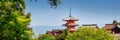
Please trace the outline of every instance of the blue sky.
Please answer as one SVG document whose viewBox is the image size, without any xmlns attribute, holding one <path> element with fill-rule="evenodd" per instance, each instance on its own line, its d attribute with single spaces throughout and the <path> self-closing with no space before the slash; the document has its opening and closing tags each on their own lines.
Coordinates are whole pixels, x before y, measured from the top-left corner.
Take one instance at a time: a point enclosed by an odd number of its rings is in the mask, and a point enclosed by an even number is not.
<svg viewBox="0 0 120 40">
<path fill-rule="evenodd" d="M 62 4 L 58 5 L 57 9 L 55 9 L 51 8 L 49 4 L 48 5 L 47 0 L 38 0 L 37 2 L 33 1 L 31 2 L 28 0 L 26 0 L 26 8 L 25 12 L 28 13 L 26 12 L 31 12 L 31 16 L 32 20 L 31 22 L 31 26 L 47 25 L 49 25 L 56 26 L 64 24 L 65 22 L 61 20 L 63 19 L 67 17 L 68 17 L 69 13 L 70 6 L 72 9 L 72 16 L 79 19 L 80 20 L 76 23 L 81 25 L 84 24 L 98 24 L 100 26 L 104 26 L 104 24 L 111 23 L 112 23 L 113 20 L 117 20 L 120 21 L 120 0 L 73 0 L 75 1 L 71 0 L 62 0 Z"/>
</svg>

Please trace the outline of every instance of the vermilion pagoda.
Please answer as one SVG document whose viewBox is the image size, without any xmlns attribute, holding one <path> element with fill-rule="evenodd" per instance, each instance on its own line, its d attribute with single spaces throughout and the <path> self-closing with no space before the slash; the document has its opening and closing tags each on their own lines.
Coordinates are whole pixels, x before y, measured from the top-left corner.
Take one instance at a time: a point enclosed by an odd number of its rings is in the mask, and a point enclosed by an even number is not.
<svg viewBox="0 0 120 40">
<path fill-rule="evenodd" d="M 75 31 L 75 27 L 79 25 L 74 22 L 79 20 L 77 19 L 72 16 L 71 15 L 71 7 L 70 9 L 70 13 L 69 17 L 68 17 L 62 20 L 66 22 L 66 23 L 62 25 L 66 27 L 67 27 L 70 32 L 74 32 Z"/>
</svg>

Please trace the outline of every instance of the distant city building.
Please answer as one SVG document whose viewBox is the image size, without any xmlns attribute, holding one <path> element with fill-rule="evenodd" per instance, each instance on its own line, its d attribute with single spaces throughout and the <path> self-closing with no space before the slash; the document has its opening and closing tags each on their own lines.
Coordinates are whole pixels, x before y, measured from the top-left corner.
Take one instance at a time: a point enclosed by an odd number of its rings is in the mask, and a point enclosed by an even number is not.
<svg viewBox="0 0 120 40">
<path fill-rule="evenodd" d="M 111 33 L 116 34 L 120 33 L 120 23 L 115 20 L 114 20 L 112 24 L 105 24 L 105 26 L 103 28 L 109 31 L 111 31 Z"/>
</svg>

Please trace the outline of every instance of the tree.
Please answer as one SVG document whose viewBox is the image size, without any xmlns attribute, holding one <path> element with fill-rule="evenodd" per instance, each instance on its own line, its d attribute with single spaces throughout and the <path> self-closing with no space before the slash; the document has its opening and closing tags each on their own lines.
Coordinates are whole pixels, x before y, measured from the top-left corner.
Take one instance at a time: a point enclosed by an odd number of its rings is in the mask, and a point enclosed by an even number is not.
<svg viewBox="0 0 120 40">
<path fill-rule="evenodd" d="M 57 36 L 56 35 L 56 40 L 65 40 L 65 39 L 68 34 L 69 33 L 70 33 L 67 28 L 63 31 L 63 33 Z"/>
<path fill-rule="evenodd" d="M 56 8 L 60 3 L 61 5 L 61 0 L 48 0 L 49 5 L 50 3 L 51 8 L 55 8 L 56 10 Z"/>
<path fill-rule="evenodd" d="M 114 40 L 114 38 L 112 34 L 110 34 L 110 32 L 103 29 L 97 29 L 89 27 L 82 27 L 84 28 L 79 28 L 76 32 L 72 33 L 69 33 L 66 38 L 65 40 Z"/>
<path fill-rule="evenodd" d="M 55 8 L 55 10 L 60 3 L 61 5 L 61 0 L 49 0 L 47 1 L 49 5 L 50 3 L 51 8 Z M 31 1 L 33 0 L 29 0 Z M 34 0 L 36 1 L 38 0 Z"/>
<path fill-rule="evenodd" d="M 30 17 L 30 13 L 26 14 L 25 14 L 24 10 L 26 6 L 25 5 L 25 1 L 23 0 L 0 0 L 0 40 L 31 40 L 32 38 L 32 33 L 33 35 L 32 29 L 28 27 L 31 19 Z"/>
<path fill-rule="evenodd" d="M 117 20 L 113 20 L 113 24 L 118 24 Z"/>
<path fill-rule="evenodd" d="M 53 35 L 47 34 L 40 34 L 38 38 L 38 40 L 55 40 L 55 37 Z"/>
</svg>

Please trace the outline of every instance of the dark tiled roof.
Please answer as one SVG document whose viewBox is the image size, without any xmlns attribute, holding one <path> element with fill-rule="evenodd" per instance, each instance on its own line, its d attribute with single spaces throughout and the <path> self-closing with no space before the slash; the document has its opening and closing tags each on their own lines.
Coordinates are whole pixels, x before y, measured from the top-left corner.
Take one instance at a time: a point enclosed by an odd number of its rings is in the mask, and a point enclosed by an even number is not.
<svg viewBox="0 0 120 40">
<path fill-rule="evenodd" d="M 51 31 L 59 32 L 63 32 L 65 30 L 61 29 L 54 29 Z"/>
<path fill-rule="evenodd" d="M 97 26 L 97 24 L 84 24 L 81 26 Z"/>
<path fill-rule="evenodd" d="M 51 31 L 47 31 L 46 34 L 48 33 L 57 32 L 63 32 L 65 30 L 63 29 L 54 29 Z"/>
<path fill-rule="evenodd" d="M 81 26 L 87 26 L 94 27 L 98 29 L 98 28 L 97 24 L 84 24 Z"/>
</svg>

